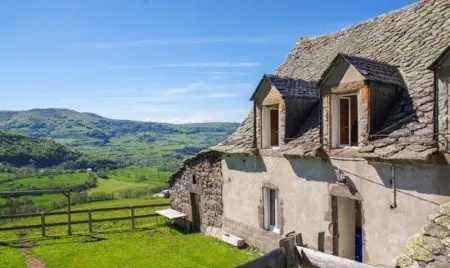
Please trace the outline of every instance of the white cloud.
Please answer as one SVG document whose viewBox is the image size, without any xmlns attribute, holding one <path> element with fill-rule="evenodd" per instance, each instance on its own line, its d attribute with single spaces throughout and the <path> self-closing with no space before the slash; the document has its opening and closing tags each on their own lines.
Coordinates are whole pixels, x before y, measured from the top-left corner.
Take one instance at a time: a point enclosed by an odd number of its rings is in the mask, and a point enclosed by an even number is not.
<svg viewBox="0 0 450 268">
<path fill-rule="evenodd" d="M 250 67 L 261 66 L 261 63 L 257 62 L 204 62 L 202 63 L 181 63 L 165 64 L 153 65 L 156 67 L 170 67 L 191 68 L 208 67 L 215 68 L 224 68 L 245 67 Z"/>
<path fill-rule="evenodd" d="M 135 69 L 158 68 L 231 68 L 254 67 L 263 65 L 259 62 L 253 62 L 243 61 L 241 62 L 210 62 L 188 63 L 172 63 L 166 64 L 144 65 L 115 65 L 107 67 L 110 69 Z"/>
<path fill-rule="evenodd" d="M 277 36 L 264 36 L 242 37 L 204 37 L 182 38 L 159 38 L 135 40 L 114 41 L 94 42 L 80 42 L 76 43 L 77 46 L 85 48 L 102 49 L 108 49 L 127 48 L 144 46 L 153 45 L 197 45 L 201 44 L 224 43 L 244 44 L 253 43 L 264 43 L 286 41 L 290 41 L 293 37 L 289 35 L 279 35 Z"/>
<path fill-rule="evenodd" d="M 194 115 L 183 117 L 175 117 L 164 119 L 159 119 L 160 122 L 164 122 L 177 124 L 194 123 L 217 122 L 216 121 L 218 120 L 210 115 L 204 114 L 194 114 Z M 146 121 L 155 121 L 150 119 L 152 118 L 147 118 Z"/>
<path fill-rule="evenodd" d="M 238 97 L 239 95 L 235 93 L 227 92 L 224 92 L 220 93 L 216 93 L 208 94 L 203 97 L 207 98 L 229 98 Z"/>
</svg>

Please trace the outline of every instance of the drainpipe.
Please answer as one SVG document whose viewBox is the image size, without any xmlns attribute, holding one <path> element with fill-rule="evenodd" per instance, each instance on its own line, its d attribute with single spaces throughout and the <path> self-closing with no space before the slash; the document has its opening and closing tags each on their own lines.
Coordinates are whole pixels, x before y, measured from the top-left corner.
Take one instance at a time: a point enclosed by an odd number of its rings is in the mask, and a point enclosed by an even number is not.
<svg viewBox="0 0 450 268">
<path fill-rule="evenodd" d="M 397 208 L 397 191 L 396 187 L 395 170 L 395 165 L 393 162 L 391 165 L 391 183 L 393 191 L 393 202 L 390 206 L 391 209 L 393 209 Z"/>
</svg>

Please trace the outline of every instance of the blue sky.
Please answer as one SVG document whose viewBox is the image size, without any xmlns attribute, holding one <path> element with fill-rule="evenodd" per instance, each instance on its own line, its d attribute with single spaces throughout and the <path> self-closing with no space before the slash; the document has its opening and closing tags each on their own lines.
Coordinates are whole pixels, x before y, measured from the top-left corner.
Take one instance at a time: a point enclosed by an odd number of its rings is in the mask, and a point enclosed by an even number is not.
<svg viewBox="0 0 450 268">
<path fill-rule="evenodd" d="M 410 0 L 376 0 L 371 1 L 351 0 L 281 0 L 277 1 L 259 0 L 174 0 L 170 1 L 156 0 L 5 0 L 0 2 L 0 110 L 22 110 L 34 108 L 69 108 L 84 112 L 91 112 L 112 118 L 169 122 L 241 121 L 252 106 L 248 99 L 264 73 L 273 73 L 299 37 L 311 37 L 337 30 L 414 2 Z"/>
</svg>

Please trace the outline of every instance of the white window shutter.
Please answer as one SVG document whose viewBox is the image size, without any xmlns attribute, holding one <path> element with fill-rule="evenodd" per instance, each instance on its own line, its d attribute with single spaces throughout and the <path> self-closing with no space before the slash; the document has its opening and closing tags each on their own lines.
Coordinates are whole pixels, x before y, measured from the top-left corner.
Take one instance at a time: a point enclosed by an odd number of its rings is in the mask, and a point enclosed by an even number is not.
<svg viewBox="0 0 450 268">
<path fill-rule="evenodd" d="M 269 229 L 269 192 L 267 188 L 263 188 L 263 198 L 264 216 L 264 229 L 267 230 Z"/>
</svg>

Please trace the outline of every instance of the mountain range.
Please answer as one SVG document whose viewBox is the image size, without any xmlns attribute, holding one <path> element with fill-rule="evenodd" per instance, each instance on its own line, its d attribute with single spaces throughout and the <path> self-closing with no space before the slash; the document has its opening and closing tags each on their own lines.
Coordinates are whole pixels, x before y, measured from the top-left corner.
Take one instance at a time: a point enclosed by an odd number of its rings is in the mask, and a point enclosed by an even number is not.
<svg viewBox="0 0 450 268">
<path fill-rule="evenodd" d="M 94 158 L 127 161 L 134 164 L 138 163 L 157 167 L 168 170 L 172 170 L 186 157 L 194 154 L 201 150 L 217 143 L 229 135 L 238 127 L 239 123 L 212 123 L 174 124 L 111 119 L 91 113 L 82 113 L 67 109 L 33 109 L 26 111 L 0 111 L 0 130 L 37 138 L 49 139 L 70 147 L 77 151 Z"/>
</svg>

